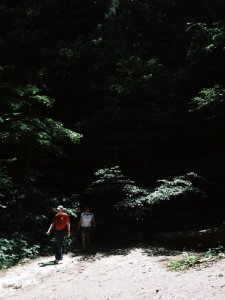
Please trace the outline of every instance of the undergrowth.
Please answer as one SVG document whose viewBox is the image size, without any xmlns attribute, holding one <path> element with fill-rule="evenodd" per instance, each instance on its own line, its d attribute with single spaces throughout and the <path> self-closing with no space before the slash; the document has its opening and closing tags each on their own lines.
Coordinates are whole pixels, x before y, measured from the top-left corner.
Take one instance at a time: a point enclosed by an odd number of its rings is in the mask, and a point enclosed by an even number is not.
<svg viewBox="0 0 225 300">
<path fill-rule="evenodd" d="M 218 245 L 218 246 L 213 248 L 209 248 L 207 252 L 200 257 L 189 253 L 187 252 L 183 252 L 181 257 L 182 258 L 171 261 L 168 265 L 170 271 L 178 271 L 185 270 L 201 262 L 205 262 L 207 261 L 220 259 L 223 257 L 224 257 L 225 250 L 223 246 L 222 245 Z"/>
</svg>

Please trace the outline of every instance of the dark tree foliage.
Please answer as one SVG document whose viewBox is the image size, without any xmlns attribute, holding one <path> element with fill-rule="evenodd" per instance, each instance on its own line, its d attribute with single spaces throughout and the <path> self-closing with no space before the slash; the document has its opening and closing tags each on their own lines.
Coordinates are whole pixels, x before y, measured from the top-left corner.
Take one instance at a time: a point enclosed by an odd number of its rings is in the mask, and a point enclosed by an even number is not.
<svg viewBox="0 0 225 300">
<path fill-rule="evenodd" d="M 104 0 L 63 1 L 55 0 L 39 1 L 24 0 L 20 1 L 2 0 L 0 6 L 0 139 L 1 143 L 0 158 L 0 191 L 1 231 L 4 241 L 0 240 L 0 245 L 6 243 L 13 252 L 19 244 L 17 232 L 11 241 L 9 235 L 15 231 L 21 233 L 23 254 L 9 260 L 9 264 L 25 255 L 27 247 L 31 245 L 31 255 L 40 249 L 33 244 L 45 245 L 46 239 L 42 236 L 52 216 L 52 209 L 62 202 L 73 216 L 72 223 L 74 227 L 79 210 L 88 202 L 93 208 L 99 221 L 99 242 L 108 225 L 112 234 L 108 241 L 148 239 L 152 231 L 171 229 L 188 229 L 218 226 L 224 219 L 225 144 L 223 138 L 225 126 L 225 89 L 224 85 L 225 71 L 225 9 L 224 1 L 200 0 Z M 2 266 L 6 265 L 11 252 L 0 252 L 0 257 L 6 259 Z"/>
</svg>

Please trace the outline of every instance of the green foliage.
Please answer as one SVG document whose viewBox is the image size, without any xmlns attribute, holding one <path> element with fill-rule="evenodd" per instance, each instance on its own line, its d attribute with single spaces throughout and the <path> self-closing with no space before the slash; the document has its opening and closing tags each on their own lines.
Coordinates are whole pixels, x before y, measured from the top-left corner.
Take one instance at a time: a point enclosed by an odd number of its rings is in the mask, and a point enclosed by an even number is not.
<svg viewBox="0 0 225 300">
<path fill-rule="evenodd" d="M 95 176 L 98 178 L 88 186 L 84 193 L 87 195 L 93 195 L 90 197 L 96 197 L 103 200 L 106 196 L 108 199 L 108 203 L 110 203 L 110 205 L 114 205 L 112 204 L 119 201 L 119 200 L 122 196 L 122 192 L 124 185 L 133 182 L 127 178 L 121 171 L 119 167 L 120 166 L 116 166 L 112 167 L 101 169 L 95 172 Z M 108 207 L 108 209 L 112 209 L 112 207 Z"/>
<path fill-rule="evenodd" d="M 192 255 L 186 252 L 183 252 L 182 254 L 182 258 L 180 259 L 175 260 L 170 262 L 169 265 L 169 269 L 172 271 L 178 271 L 186 269 L 193 266 L 198 262 L 198 258 L 194 255 Z"/>
<path fill-rule="evenodd" d="M 171 0 L 160 1 L 162 0 L 155 0 L 150 3 L 146 0 L 138 1 L 140 0 L 111 0 L 110 3 L 108 12 L 106 14 L 106 19 L 110 19 L 111 21 L 115 20 L 120 23 L 124 25 L 125 29 L 130 33 L 131 30 L 133 30 L 133 36 L 136 36 L 137 33 L 139 33 L 139 37 L 143 34 L 145 30 L 144 25 L 147 27 L 151 27 L 149 25 L 155 26 L 163 20 L 166 16 L 168 9 L 171 5 Z M 137 26 L 135 29 L 135 23 Z M 153 28 L 149 28 L 150 31 Z"/>
<path fill-rule="evenodd" d="M 17 237 L 11 238 L 13 239 L 0 238 L 0 269 L 9 267 L 21 260 L 25 258 L 34 258 L 38 256 L 40 246 L 38 245 L 30 245 L 30 243 L 21 235 L 17 234 Z"/>
<path fill-rule="evenodd" d="M 198 197 L 205 197 L 205 192 L 201 189 L 195 186 L 192 182 L 196 179 L 201 179 L 200 176 L 193 172 L 191 172 L 181 176 L 177 176 L 170 180 L 162 179 L 164 180 L 158 180 L 158 182 L 161 185 L 153 190 L 144 189 L 137 187 L 133 185 L 125 185 L 124 190 L 126 194 L 126 198 L 116 206 L 119 208 L 127 209 L 130 208 L 136 208 L 141 206 L 158 204 L 162 201 L 167 201 L 172 199 L 176 197 L 183 197 L 181 198 L 187 197 L 191 195 L 198 195 Z"/>
<path fill-rule="evenodd" d="M 115 165 L 115 167 L 104 168 L 99 170 L 95 172 L 96 179 L 85 189 L 84 194 L 85 203 L 90 205 L 95 210 L 100 210 L 101 214 L 101 207 L 104 206 L 104 215 L 110 218 L 113 216 L 115 208 L 116 203 L 117 203 L 122 199 L 123 195 L 123 189 L 124 185 L 131 181 L 127 177 L 123 175 L 119 167 Z M 105 207 L 106 200 L 107 198 L 107 204 Z"/>
<path fill-rule="evenodd" d="M 152 204 L 157 203 L 160 201 L 169 200 L 173 197 L 182 196 L 180 195 L 186 196 L 188 193 L 197 194 L 201 197 L 204 197 L 205 195 L 204 191 L 198 188 L 193 185 L 192 180 L 197 178 L 200 179 L 199 175 L 193 172 L 191 172 L 181 176 L 174 177 L 172 180 L 161 180 L 157 181 L 162 184 L 146 197 L 146 199 L 147 203 Z"/>
<path fill-rule="evenodd" d="M 127 0 L 69 1 L 65 3 L 59 0 L 33 1 L 14 1 L 2 0 L 0 6 L 1 29 L 0 54 L 2 65 L 0 69 L 0 140 L 1 144 L 0 171 L 1 226 L 10 233 L 13 227 L 8 225 L 8 221 L 22 230 L 32 228 L 37 236 L 46 225 L 52 208 L 62 203 L 75 218 L 79 210 L 78 202 L 90 202 L 104 220 L 103 228 L 108 220 L 115 225 L 114 219 L 118 220 L 115 231 L 120 237 L 134 233 L 138 229 L 130 230 L 137 218 L 146 230 L 153 217 L 156 225 L 164 218 L 167 227 L 170 206 L 175 207 L 173 217 L 181 218 L 181 211 L 192 217 L 194 208 L 183 209 L 183 203 L 204 203 L 204 213 L 199 212 L 204 221 L 201 226 L 219 222 L 222 209 L 214 214 L 205 213 L 206 208 L 211 212 L 211 199 L 222 203 L 224 179 L 224 147 L 221 136 L 224 131 L 224 40 L 225 36 L 223 0 L 214 1 L 142 0 Z M 214 138 L 209 139 L 208 125 L 200 127 L 191 119 L 207 112 L 217 121 L 209 128 Z M 204 176 L 213 187 L 209 186 L 207 192 L 195 182 L 201 180 L 200 175 Z M 83 136 L 75 131 L 86 132 L 85 142 L 80 146 L 74 146 Z M 129 174 L 135 174 L 139 185 L 122 173 L 123 168 Z M 72 196 L 89 184 L 81 198 Z M 89 185 L 94 171 L 98 169 L 97 179 Z M 192 97 L 191 111 L 200 112 L 195 114 L 188 113 Z M 168 208 L 163 216 L 159 207 Z M 102 168 L 118 164 L 121 168 Z M 4 159 L 15 159 L 11 164 Z M 187 173 L 190 168 L 196 173 Z M 168 178 L 158 182 L 158 178 Z M 207 142 L 201 143 L 204 136 Z M 186 175 L 173 177 L 177 174 Z"/>
<path fill-rule="evenodd" d="M 225 89 L 218 85 L 213 86 L 215 87 L 209 88 L 205 88 L 201 91 L 200 91 L 198 96 L 193 98 L 192 103 L 192 104 L 194 107 L 195 108 L 191 111 L 199 110 L 210 109 L 217 107 L 222 103 L 224 103 L 225 99 Z"/>
<path fill-rule="evenodd" d="M 177 260 L 171 261 L 168 266 L 170 271 L 179 271 L 181 269 L 182 265 L 182 261 L 178 259 Z"/>
<path fill-rule="evenodd" d="M 121 59 L 117 64 L 117 77 L 111 79 L 112 85 L 111 83 L 110 90 L 119 96 L 127 97 L 128 96 L 133 98 L 137 100 L 140 95 L 142 95 L 141 101 L 143 102 L 146 96 L 154 95 L 157 91 L 153 91 L 157 88 L 157 80 L 159 80 L 159 77 L 163 78 L 163 67 L 156 59 L 144 60 L 139 57 L 132 56 L 127 59 Z"/>
<path fill-rule="evenodd" d="M 127 182 L 127 180 L 125 176 L 124 176 L 119 168 L 119 166 L 115 166 L 115 167 L 100 169 L 94 173 L 97 177 L 97 180 L 92 184 L 95 185 L 101 183 L 105 183 L 109 184 L 116 183 L 123 183 Z"/>
<path fill-rule="evenodd" d="M 0 169 L 0 192 L 5 194 L 6 193 L 10 191 L 13 187 L 13 183 L 12 178 L 8 176 L 8 175 L 4 173 L 4 171 Z"/>
<path fill-rule="evenodd" d="M 108 13 L 106 14 L 106 18 L 110 18 L 116 15 L 116 12 L 119 6 L 120 2 L 120 0 L 111 0 L 111 5 L 110 5 Z"/>
<path fill-rule="evenodd" d="M 24 218 L 24 222 L 28 224 L 34 224 L 36 225 L 32 225 L 37 228 L 39 227 L 40 229 L 42 225 L 43 224 L 47 222 L 45 221 L 49 219 L 45 216 L 47 215 L 41 214 L 33 213 L 29 212 L 31 213 L 26 213 L 26 216 Z"/>
<path fill-rule="evenodd" d="M 2 125 L 2 129 L 0 135 L 1 142 L 6 145 L 21 144 L 26 148 L 28 140 L 32 141 L 32 146 L 42 151 L 51 151 L 58 156 L 64 154 L 64 152 L 60 144 L 69 141 L 73 143 L 78 143 L 82 135 L 75 132 L 70 129 L 64 127 L 62 123 L 40 115 L 39 109 L 36 104 L 47 107 L 51 107 L 54 103 L 53 99 L 45 95 L 42 95 L 40 89 L 37 87 L 29 84 L 25 85 L 12 84 L 7 82 L 0 85 L 0 95 L 2 110 L 0 118 Z"/>
<path fill-rule="evenodd" d="M 177 271 L 184 270 L 188 268 L 193 267 L 195 264 L 213 259 L 219 259 L 223 257 L 224 257 L 224 248 L 219 242 L 218 246 L 211 248 L 209 248 L 207 252 L 204 255 L 204 257 L 202 261 L 200 258 L 195 255 L 189 254 L 188 252 L 184 252 L 182 253 L 182 257 L 181 259 L 177 259 L 172 261 L 168 264 L 169 270 L 173 271 Z"/>
<path fill-rule="evenodd" d="M 73 194 L 65 196 L 61 199 L 55 197 L 51 199 L 52 205 L 53 207 L 57 207 L 59 205 L 63 205 L 64 208 L 67 213 L 72 217 L 77 218 L 80 211 L 80 207 L 78 202 L 79 198 L 79 195 L 77 194 Z"/>
<path fill-rule="evenodd" d="M 34 103 L 38 103 L 45 106 L 50 107 L 54 104 L 54 100 L 46 95 L 41 95 L 41 90 L 37 87 L 33 85 L 29 84 L 25 85 L 18 85 L 11 83 L 6 82 L 8 83 L 2 83 L 0 86 L 0 96 L 2 100 L 1 104 L 3 103 L 12 109 L 14 113 L 15 113 L 27 106 L 29 107 L 33 105 Z"/>
<path fill-rule="evenodd" d="M 222 50 L 225 40 L 225 28 L 223 22 L 214 22 L 211 26 L 206 23 L 199 23 L 189 24 L 188 31 L 192 31 L 193 33 L 193 37 L 190 50 L 188 52 L 188 58 L 193 61 L 199 57 L 207 54 L 211 54 L 215 53 L 216 50 Z"/>
<path fill-rule="evenodd" d="M 144 236 L 150 227 L 156 230 L 161 227 L 166 226 L 168 231 L 169 226 L 173 226 L 173 222 L 180 222 L 180 215 L 185 215 L 186 221 L 183 222 L 188 226 L 192 226 L 186 217 L 187 212 L 181 207 L 189 207 L 191 203 L 198 201 L 194 206 L 198 206 L 201 199 L 205 198 L 206 194 L 203 185 L 204 180 L 200 176 L 193 172 L 188 173 L 182 176 L 177 176 L 170 180 L 158 180 L 160 186 L 153 189 L 143 187 L 136 185 L 133 181 L 123 174 L 119 167 L 114 167 L 101 169 L 96 172 L 97 179 L 85 190 L 84 197 L 94 208 L 100 211 L 104 206 L 104 213 L 102 217 L 106 220 L 117 219 L 116 225 L 111 229 L 112 237 L 114 233 L 120 231 L 120 236 L 124 239 L 130 239 L 127 234 L 133 225 L 136 228 L 133 236 Z M 167 214 L 168 220 L 165 225 L 163 222 L 165 207 L 167 208 Z M 169 213 L 169 206 L 172 208 Z M 158 216 L 153 219 L 154 215 Z"/>
<path fill-rule="evenodd" d="M 51 109 L 54 103 L 53 99 L 47 95 L 43 94 L 42 89 L 33 84 L 24 84 L 22 80 L 14 80 L 13 72 L 17 72 L 17 68 L 3 67 L 0 70 L 0 75 L 2 82 L 0 85 L 0 121 L 1 125 L 0 132 L 1 149 L 0 168 L 0 210 L 2 214 L 1 223 L 1 227 L 5 234 L 9 234 L 12 229 L 16 227 L 21 233 L 21 238 L 18 236 L 9 240 L 5 239 L 1 240 L 1 257 L 2 263 L 1 267 L 6 267 L 26 257 L 35 257 L 39 250 L 39 246 L 32 246 L 32 241 L 28 238 L 35 235 L 37 243 L 41 241 L 43 244 L 43 232 L 46 231 L 46 227 L 49 222 L 48 218 L 51 213 L 51 196 L 57 194 L 61 196 L 60 187 L 58 183 L 61 179 L 57 169 L 56 157 L 66 156 L 66 146 L 79 142 L 82 136 L 68 128 L 64 127 L 63 123 L 46 116 L 52 113 Z M 73 206 L 67 203 L 71 210 L 71 215 L 76 216 L 76 200 Z M 33 231 L 23 238 L 23 232 L 29 232 L 30 227 Z M 53 163 L 53 167 L 48 168 L 47 164 Z"/>
<path fill-rule="evenodd" d="M 8 164 L 3 160 L 2 164 L 0 161 L 0 212 L 3 212 L 3 215 L 7 217 L 6 211 L 5 211 L 8 207 L 8 206 L 12 199 L 15 195 L 16 194 L 15 189 L 15 182 L 13 177 L 8 174 L 6 166 L 4 166 L 4 164 Z M 2 221 L 4 222 L 4 217 L 2 217 Z M 12 159 L 10 163 L 14 160 Z"/>
<path fill-rule="evenodd" d="M 79 142 L 82 136 L 82 135 L 64 127 L 62 123 L 48 118 L 43 118 L 42 120 L 35 118 L 31 119 L 26 119 L 26 121 L 33 137 L 33 141 L 37 143 L 37 147 L 38 146 L 47 150 L 53 151 L 56 155 L 63 155 L 64 152 L 62 147 L 58 146 L 62 143 L 68 141 L 75 143 Z M 21 131 L 26 130 L 26 126 L 22 125 L 24 126 L 19 128 Z"/>
<path fill-rule="evenodd" d="M 206 258 L 210 258 L 208 259 L 215 258 L 222 258 L 224 255 L 224 250 L 225 250 L 223 246 L 220 243 L 217 247 L 209 248 L 210 249 L 206 252 L 205 257 Z"/>
</svg>

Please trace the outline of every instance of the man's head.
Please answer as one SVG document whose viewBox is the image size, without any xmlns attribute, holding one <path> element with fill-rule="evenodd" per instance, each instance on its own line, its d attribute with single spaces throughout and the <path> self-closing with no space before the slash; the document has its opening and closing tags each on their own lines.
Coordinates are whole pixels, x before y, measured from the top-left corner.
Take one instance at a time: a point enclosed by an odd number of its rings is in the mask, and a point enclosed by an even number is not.
<svg viewBox="0 0 225 300">
<path fill-rule="evenodd" d="M 64 209 L 62 205 L 59 205 L 57 208 L 58 213 L 59 212 L 62 212 Z"/>
</svg>

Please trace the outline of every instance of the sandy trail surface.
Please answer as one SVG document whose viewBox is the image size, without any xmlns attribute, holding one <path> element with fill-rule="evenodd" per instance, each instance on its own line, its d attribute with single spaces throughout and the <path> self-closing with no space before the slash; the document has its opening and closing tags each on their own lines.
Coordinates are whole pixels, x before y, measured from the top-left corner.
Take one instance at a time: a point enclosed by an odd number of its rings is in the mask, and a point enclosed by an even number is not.
<svg viewBox="0 0 225 300">
<path fill-rule="evenodd" d="M 221 300 L 225 299 L 225 259 L 220 260 L 209 265 L 201 264 L 200 267 L 193 268 L 186 271 L 174 272 L 169 271 L 167 266 L 169 261 L 178 258 L 175 254 L 171 255 L 159 254 L 155 255 L 154 249 L 148 248 L 134 248 L 126 251 L 122 250 L 113 251 L 105 253 L 96 253 L 93 255 L 79 255 L 67 254 L 64 258 L 63 263 L 56 265 L 52 264 L 52 257 L 39 258 L 23 265 L 19 265 L 8 270 L 0 272 L 0 299 L 11 299 L 15 300 L 20 299 L 62 300 L 73 299 L 86 300 L 90 299 L 95 300 L 141 300 L 143 299 L 182 300 L 186 299 L 191 300 L 212 299 Z"/>
</svg>

